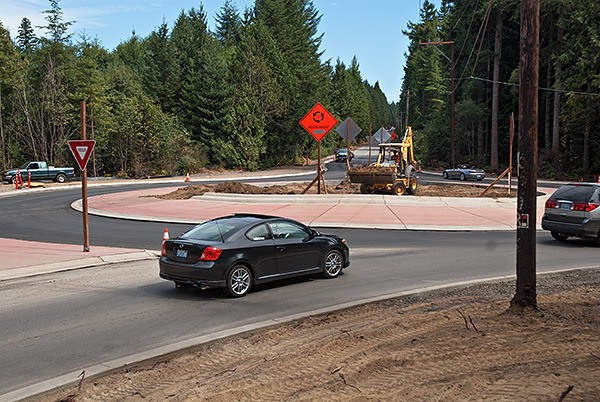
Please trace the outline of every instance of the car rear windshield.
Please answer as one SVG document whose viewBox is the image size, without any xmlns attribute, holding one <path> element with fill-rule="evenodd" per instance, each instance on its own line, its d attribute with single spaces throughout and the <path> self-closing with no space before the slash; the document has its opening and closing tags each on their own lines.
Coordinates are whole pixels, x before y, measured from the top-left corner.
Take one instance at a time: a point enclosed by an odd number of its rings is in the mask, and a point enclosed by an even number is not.
<svg viewBox="0 0 600 402">
<path fill-rule="evenodd" d="M 218 219 L 205 222 L 193 228 L 180 237 L 205 241 L 224 242 L 231 235 L 236 232 L 241 228 L 249 224 L 248 217 L 241 218 L 235 217 Z"/>
<path fill-rule="evenodd" d="M 552 200 L 567 200 L 573 202 L 590 202 L 595 191 L 596 191 L 597 187 L 593 186 L 571 185 L 564 185 L 557 190 L 550 198 Z"/>
</svg>

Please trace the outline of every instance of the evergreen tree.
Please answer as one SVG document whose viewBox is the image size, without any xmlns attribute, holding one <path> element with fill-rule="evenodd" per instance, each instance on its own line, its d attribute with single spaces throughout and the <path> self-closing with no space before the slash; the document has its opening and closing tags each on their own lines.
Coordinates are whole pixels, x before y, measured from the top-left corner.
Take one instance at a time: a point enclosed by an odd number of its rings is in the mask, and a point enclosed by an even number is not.
<svg viewBox="0 0 600 402">
<path fill-rule="evenodd" d="M 322 53 L 319 49 L 321 43 L 322 35 L 317 35 L 320 17 L 311 0 L 291 0 L 284 2 L 277 0 L 257 0 L 255 4 L 255 19 L 263 22 L 275 41 L 288 66 L 289 75 L 285 77 L 284 85 L 290 100 L 290 106 L 285 116 L 278 120 L 271 120 L 268 130 L 272 133 L 268 137 L 269 147 L 278 159 L 287 158 L 288 162 L 292 160 L 314 142 L 299 126 L 297 122 L 317 101 L 321 101 L 327 107 L 328 76 L 329 72 L 327 66 L 322 64 L 320 60 Z"/>
<path fill-rule="evenodd" d="M 215 33 L 216 37 L 226 48 L 239 42 L 240 38 L 240 30 L 242 27 L 242 21 L 234 2 L 227 0 L 222 8 L 220 13 L 217 14 L 216 19 L 217 28 Z"/>
<path fill-rule="evenodd" d="M 176 110 L 188 131 L 192 134 L 192 138 L 203 145 L 212 162 L 218 159 L 218 149 L 214 153 L 211 148 L 216 138 L 225 136 L 227 114 L 230 103 L 231 92 L 229 81 L 227 60 L 219 42 L 208 33 L 205 14 L 202 8 L 198 10 L 192 9 L 186 13 L 181 13 L 175 24 L 172 34 L 172 39 L 174 50 L 182 76 L 180 80 L 181 89 Z"/>
<path fill-rule="evenodd" d="M 47 25 L 39 28 L 45 28 L 50 37 L 49 40 L 53 43 L 60 43 L 65 44 L 69 41 L 72 34 L 67 34 L 68 29 L 75 21 L 64 21 L 62 10 L 59 5 L 60 0 L 49 0 L 51 8 L 42 12 L 47 15 L 46 16 Z"/>
<path fill-rule="evenodd" d="M 178 90 L 179 75 L 177 71 L 176 61 L 169 34 L 167 24 L 163 21 L 156 32 L 154 30 L 144 42 L 144 51 L 143 56 L 144 62 L 143 79 L 143 83 L 146 93 L 157 100 L 161 106 L 163 111 L 169 112 L 174 111 L 175 104 L 175 100 Z"/>
<path fill-rule="evenodd" d="M 28 54 L 34 51 L 37 45 L 38 40 L 34 33 L 34 30 L 29 19 L 25 17 L 22 20 L 18 30 L 18 34 L 16 40 L 19 50 L 23 53 Z"/>
<path fill-rule="evenodd" d="M 131 37 L 126 41 L 119 44 L 113 53 L 113 55 L 134 71 L 138 77 L 143 76 L 145 71 L 146 47 L 143 40 L 133 31 Z"/>
<path fill-rule="evenodd" d="M 260 20 L 250 24 L 246 24 L 240 32 L 240 41 L 236 46 L 231 71 L 231 77 L 235 93 L 228 119 L 230 136 L 218 139 L 215 148 L 222 150 L 222 165 L 253 170 L 263 167 L 268 167 L 278 162 L 278 155 L 272 153 L 268 145 L 267 135 L 272 134 L 268 131 L 269 121 L 280 119 L 288 109 L 289 100 L 284 89 L 287 65 L 274 39 L 264 24 Z"/>
<path fill-rule="evenodd" d="M 449 88 L 448 81 L 442 72 L 450 69 L 441 70 L 442 61 L 446 57 L 439 55 L 442 50 L 432 45 L 423 46 L 422 42 L 440 41 L 440 18 L 433 4 L 425 0 L 420 13 L 421 19 L 420 23 L 409 22 L 407 31 L 402 31 L 410 40 L 402 92 L 404 94 L 410 93 L 409 112 L 409 125 L 417 132 L 421 129 L 421 138 L 417 135 L 415 139 L 418 143 L 415 148 L 417 152 L 423 153 L 421 159 L 450 160 L 449 135 L 449 115 L 444 114 L 447 103 Z M 401 102 L 404 110 L 407 102 L 405 97 Z"/>
</svg>

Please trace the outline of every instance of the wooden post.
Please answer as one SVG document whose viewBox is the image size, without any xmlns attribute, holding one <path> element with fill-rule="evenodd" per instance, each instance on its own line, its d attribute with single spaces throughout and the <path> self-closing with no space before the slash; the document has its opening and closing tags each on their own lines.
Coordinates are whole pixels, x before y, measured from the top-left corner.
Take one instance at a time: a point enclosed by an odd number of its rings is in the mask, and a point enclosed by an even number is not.
<svg viewBox="0 0 600 402">
<path fill-rule="evenodd" d="M 540 0 L 521 0 L 520 31 L 519 104 L 519 164 L 521 168 L 519 172 L 518 179 L 516 262 L 516 292 L 510 303 L 510 309 L 517 312 L 527 308 L 537 308 L 536 279 L 536 216 L 538 125 L 539 40 L 540 22 Z"/>
<path fill-rule="evenodd" d="M 514 113 L 511 113 L 510 119 L 509 124 L 510 122 L 510 132 L 509 155 L 509 161 L 508 182 L 509 186 L 508 187 L 508 192 L 509 196 L 511 194 L 512 184 L 512 180 L 513 152 L 514 130 Z"/>
<path fill-rule="evenodd" d="M 321 150 L 320 141 L 317 141 L 318 147 L 318 154 L 317 173 L 317 193 L 321 195 Z"/>
<path fill-rule="evenodd" d="M 88 208 L 87 179 L 87 167 L 82 170 L 82 205 L 83 227 L 83 252 L 90 252 L 89 235 Z M 81 100 L 81 140 L 86 140 L 86 102 Z"/>
</svg>

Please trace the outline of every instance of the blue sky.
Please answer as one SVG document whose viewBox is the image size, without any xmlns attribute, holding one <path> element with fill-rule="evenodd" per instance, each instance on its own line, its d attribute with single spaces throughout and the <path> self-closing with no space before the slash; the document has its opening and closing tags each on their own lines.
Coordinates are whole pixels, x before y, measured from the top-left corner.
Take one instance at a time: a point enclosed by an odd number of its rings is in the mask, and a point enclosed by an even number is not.
<svg viewBox="0 0 600 402">
<path fill-rule="evenodd" d="M 322 16 L 318 29 L 323 35 L 321 48 L 324 60 L 331 59 L 333 65 L 338 58 L 348 66 L 355 55 L 360 65 L 362 77 L 372 84 L 378 81 L 389 102 L 399 100 L 408 41 L 401 31 L 406 29 L 408 21 L 418 22 L 419 8 L 424 0 L 313 0 L 313 4 Z M 71 28 L 75 42 L 83 32 L 89 37 L 98 38 L 104 47 L 111 50 L 121 42 L 129 38 L 133 30 L 141 37 L 145 37 L 165 20 L 171 29 L 180 11 L 203 5 L 211 30 L 215 25 L 215 16 L 221 9 L 226 0 L 187 1 L 183 0 L 61 0 L 59 4 L 62 10 L 65 21 L 75 21 Z M 0 7 L 0 20 L 14 39 L 23 16 L 29 18 L 34 26 L 46 25 L 42 11 L 50 8 L 49 0 L 2 0 Z M 240 12 L 254 4 L 254 0 L 239 0 L 234 1 Z M 433 0 L 432 3 L 439 7 L 441 0 Z M 37 34 L 44 34 L 39 29 Z"/>
</svg>

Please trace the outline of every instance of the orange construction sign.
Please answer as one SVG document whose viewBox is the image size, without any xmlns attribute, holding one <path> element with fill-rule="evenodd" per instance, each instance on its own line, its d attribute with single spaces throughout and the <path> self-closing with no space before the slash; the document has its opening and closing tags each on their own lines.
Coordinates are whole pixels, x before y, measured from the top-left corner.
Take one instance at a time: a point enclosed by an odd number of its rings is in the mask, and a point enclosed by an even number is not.
<svg viewBox="0 0 600 402">
<path fill-rule="evenodd" d="M 313 107 L 299 122 L 302 127 L 319 143 L 323 138 L 332 128 L 336 126 L 338 122 L 337 119 L 318 102 Z"/>
</svg>

